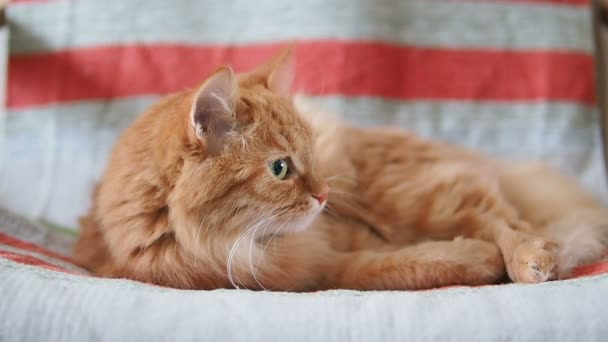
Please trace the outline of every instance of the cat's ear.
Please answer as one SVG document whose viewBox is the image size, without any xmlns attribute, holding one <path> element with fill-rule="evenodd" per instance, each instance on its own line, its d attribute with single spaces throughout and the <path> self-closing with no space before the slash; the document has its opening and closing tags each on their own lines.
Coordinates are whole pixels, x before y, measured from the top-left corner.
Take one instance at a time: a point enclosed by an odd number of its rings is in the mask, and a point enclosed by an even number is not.
<svg viewBox="0 0 608 342">
<path fill-rule="evenodd" d="M 238 95 L 238 84 L 233 71 L 230 67 L 224 66 L 212 74 L 197 91 L 192 104 L 190 114 L 190 123 L 197 138 L 206 143 L 209 152 L 213 153 L 217 152 L 221 149 L 226 134 L 234 129 L 236 124 L 235 111 Z"/>
<path fill-rule="evenodd" d="M 272 91 L 282 95 L 289 95 L 293 84 L 295 73 L 295 59 L 293 56 L 294 44 L 291 44 L 284 49 L 268 63 L 268 67 L 266 77 L 266 86 Z"/>
</svg>

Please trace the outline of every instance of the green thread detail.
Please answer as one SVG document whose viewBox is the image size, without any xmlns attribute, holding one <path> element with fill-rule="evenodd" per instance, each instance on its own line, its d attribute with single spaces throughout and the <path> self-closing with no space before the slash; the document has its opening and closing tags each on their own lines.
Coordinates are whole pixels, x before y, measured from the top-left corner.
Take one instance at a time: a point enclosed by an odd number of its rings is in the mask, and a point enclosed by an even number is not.
<svg viewBox="0 0 608 342">
<path fill-rule="evenodd" d="M 64 226 L 58 225 L 50 222 L 40 218 L 39 223 L 40 223 L 58 232 L 68 235 L 73 236 L 77 236 L 77 231 Z"/>
</svg>

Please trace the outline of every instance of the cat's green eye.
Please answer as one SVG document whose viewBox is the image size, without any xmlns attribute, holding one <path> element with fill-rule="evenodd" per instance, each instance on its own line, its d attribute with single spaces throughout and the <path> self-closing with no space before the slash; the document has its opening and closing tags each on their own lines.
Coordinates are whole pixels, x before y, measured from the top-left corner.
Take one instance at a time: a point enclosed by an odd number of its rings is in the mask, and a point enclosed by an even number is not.
<svg viewBox="0 0 608 342">
<path fill-rule="evenodd" d="M 288 175 L 289 171 L 289 167 L 288 162 L 284 159 L 279 159 L 270 163 L 269 166 L 271 171 L 275 177 L 282 180 L 283 179 Z"/>
</svg>

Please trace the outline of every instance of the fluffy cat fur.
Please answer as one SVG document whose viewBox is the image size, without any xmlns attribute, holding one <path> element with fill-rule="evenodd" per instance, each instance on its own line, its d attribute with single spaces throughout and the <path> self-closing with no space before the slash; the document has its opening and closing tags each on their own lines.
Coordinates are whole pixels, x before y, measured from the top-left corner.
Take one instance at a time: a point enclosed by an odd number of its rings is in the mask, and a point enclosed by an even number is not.
<svg viewBox="0 0 608 342">
<path fill-rule="evenodd" d="M 251 72 L 235 75 L 229 67 L 218 68 L 199 88 L 170 95 L 141 115 L 117 141 L 94 196 L 91 211 L 81 219 L 81 233 L 75 249 L 76 260 L 99 276 L 128 278 L 176 288 L 205 289 L 240 287 L 252 289 L 307 291 L 335 288 L 366 290 L 423 289 L 452 285 L 480 285 L 501 282 L 507 275 L 512 281 L 534 283 L 566 277 L 575 266 L 601 259 L 608 246 L 608 216 L 603 206 L 575 182 L 542 165 L 500 161 L 449 145 L 429 141 L 397 129 L 353 127 L 288 96 L 292 74 L 292 62 L 287 51 Z M 291 172 L 281 180 L 273 173 L 272 164 L 279 159 L 285 162 Z"/>
</svg>

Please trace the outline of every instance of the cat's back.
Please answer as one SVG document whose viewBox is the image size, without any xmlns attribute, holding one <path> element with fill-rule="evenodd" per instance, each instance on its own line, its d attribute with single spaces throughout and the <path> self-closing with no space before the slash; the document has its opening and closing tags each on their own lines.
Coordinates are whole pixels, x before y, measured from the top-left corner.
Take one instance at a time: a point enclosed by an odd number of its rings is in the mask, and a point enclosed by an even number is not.
<svg viewBox="0 0 608 342">
<path fill-rule="evenodd" d="M 111 250 L 107 244 L 108 230 L 118 230 L 129 217 L 156 210 L 164 206 L 168 194 L 163 184 L 171 183 L 172 179 L 162 179 L 159 167 L 163 164 L 158 160 L 172 147 L 166 145 L 182 126 L 179 115 L 184 109 L 183 104 L 189 95 L 188 91 L 164 97 L 138 117 L 118 138 L 109 156 L 106 167 L 93 193 L 91 211 L 79 219 L 81 233 L 75 247 L 75 256 L 83 266 L 99 274 L 107 276 L 116 276 L 120 273 L 113 263 L 111 255 L 116 253 L 116 246 Z"/>
<path fill-rule="evenodd" d="M 138 116 L 134 122 L 125 130 L 117 140 L 110 154 L 106 169 L 99 182 L 99 197 L 107 193 L 106 188 L 110 188 L 110 193 L 140 181 L 158 183 L 158 175 L 162 173 L 160 169 L 165 167 L 163 160 L 173 160 L 173 155 L 179 153 L 183 139 L 179 139 L 187 124 L 183 117 L 183 113 L 188 111 L 187 107 L 189 92 L 180 92 L 165 97 Z"/>
<path fill-rule="evenodd" d="M 112 156 L 127 152 L 137 152 L 149 150 L 155 148 L 163 138 L 165 139 L 177 131 L 184 128 L 184 121 L 180 114 L 188 110 L 185 105 L 190 94 L 189 92 L 181 92 L 166 96 L 161 99 L 139 115 L 129 127 L 120 135 L 115 144 L 112 151 Z"/>
</svg>

